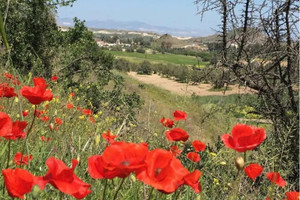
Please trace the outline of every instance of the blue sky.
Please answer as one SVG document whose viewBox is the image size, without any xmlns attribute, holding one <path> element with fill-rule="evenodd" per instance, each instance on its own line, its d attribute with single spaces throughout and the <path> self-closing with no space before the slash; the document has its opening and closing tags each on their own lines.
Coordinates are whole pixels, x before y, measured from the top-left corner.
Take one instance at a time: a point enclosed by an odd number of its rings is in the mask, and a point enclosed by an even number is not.
<svg viewBox="0 0 300 200">
<path fill-rule="evenodd" d="M 73 7 L 60 7 L 57 14 L 59 18 L 70 18 L 77 17 L 83 20 L 98 20 L 102 21 L 105 20 L 128 21 L 138 21 L 147 23 L 152 25 L 165 26 L 173 28 L 179 28 L 183 29 L 185 28 L 196 29 L 202 32 L 202 35 L 206 35 L 213 34 L 215 31 L 211 29 L 216 29 L 220 21 L 219 16 L 215 13 L 207 13 L 204 17 L 202 23 L 200 15 L 197 15 L 197 8 L 193 0 L 77 0 L 73 5 Z"/>
</svg>

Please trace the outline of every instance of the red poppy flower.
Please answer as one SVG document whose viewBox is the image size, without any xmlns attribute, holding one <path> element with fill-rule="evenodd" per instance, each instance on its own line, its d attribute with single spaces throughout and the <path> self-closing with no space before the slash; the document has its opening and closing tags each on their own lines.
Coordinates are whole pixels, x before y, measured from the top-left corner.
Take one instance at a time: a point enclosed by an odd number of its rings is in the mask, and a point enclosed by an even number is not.
<svg viewBox="0 0 300 200">
<path fill-rule="evenodd" d="M 284 200 L 299 200 L 299 192 L 295 191 L 289 191 L 291 192 L 287 192 L 285 193 L 287 197 L 288 198 Z"/>
<path fill-rule="evenodd" d="M 2 112 L 0 112 L 0 136 L 6 136 L 11 134 L 12 130 L 12 122 L 10 117 L 6 114 Z"/>
<path fill-rule="evenodd" d="M 253 164 L 248 165 L 245 169 L 244 167 L 244 170 L 247 176 L 255 181 L 255 178 L 261 174 L 263 170 L 262 166 L 261 166 L 258 164 L 255 163 Z"/>
<path fill-rule="evenodd" d="M 200 161 L 200 157 L 198 153 L 193 152 L 189 152 L 187 155 L 187 158 L 190 160 L 194 162 L 199 162 Z"/>
<path fill-rule="evenodd" d="M 45 142 L 48 142 L 52 139 L 50 138 L 46 138 L 43 136 L 41 136 L 40 139 Z"/>
<path fill-rule="evenodd" d="M 77 106 L 76 109 L 76 110 L 80 111 L 84 110 L 82 108 Z"/>
<path fill-rule="evenodd" d="M 270 172 L 266 174 L 267 178 L 273 183 L 274 183 L 279 186 L 282 187 L 284 187 L 286 185 L 286 181 L 284 181 L 278 172 Z"/>
<path fill-rule="evenodd" d="M 13 138 L 14 139 L 16 139 L 25 138 L 26 134 L 24 131 L 24 130 L 27 126 L 29 124 L 25 121 L 17 121 L 13 122 L 12 130 Z"/>
<path fill-rule="evenodd" d="M 74 159 L 72 161 L 72 167 L 68 168 L 62 161 L 53 157 L 51 157 L 47 159 L 46 164 L 47 165 L 49 169 L 45 176 L 44 175 L 43 179 L 45 183 L 49 183 L 62 192 L 71 195 L 77 199 L 81 199 L 88 195 L 88 194 L 92 191 L 88 189 L 92 186 L 88 184 L 79 179 L 74 173 L 75 168 L 78 163 L 78 161 Z"/>
<path fill-rule="evenodd" d="M 22 113 L 23 117 L 24 117 L 28 116 L 29 112 L 28 111 L 24 111 L 23 109 Z"/>
<path fill-rule="evenodd" d="M 184 120 L 187 118 L 187 114 L 183 111 L 175 110 L 173 114 L 174 118 L 175 121 Z"/>
<path fill-rule="evenodd" d="M 195 172 L 190 173 L 184 177 L 184 184 L 189 186 L 193 188 L 195 193 L 197 193 L 201 192 L 201 186 L 199 180 L 202 175 L 202 172 L 198 170 L 193 171 Z"/>
<path fill-rule="evenodd" d="M 189 137 L 189 134 L 188 136 L 187 132 L 180 128 L 176 128 L 172 129 L 168 131 L 165 132 L 166 136 L 169 141 L 187 141 Z"/>
<path fill-rule="evenodd" d="M 82 110 L 83 114 L 88 115 L 92 115 L 94 113 L 89 109 L 84 109 Z"/>
<path fill-rule="evenodd" d="M 8 79 L 13 80 L 14 79 L 12 74 L 8 73 L 3 73 L 3 76 L 7 78 Z"/>
<path fill-rule="evenodd" d="M 13 84 L 21 85 L 20 84 L 20 80 L 19 82 L 17 75 L 15 79 L 12 74 L 6 73 L 4 73 L 3 76 L 9 80 L 11 80 Z"/>
<path fill-rule="evenodd" d="M 15 169 L 3 169 L 2 172 L 4 179 L 5 186 L 7 190 L 9 195 L 14 198 L 17 198 L 24 199 L 23 195 L 31 192 L 32 188 L 35 184 L 39 184 L 39 181 L 40 177 L 36 177 L 27 171 L 27 170 L 17 168 Z"/>
<path fill-rule="evenodd" d="M 143 144 L 138 144 L 122 142 L 115 142 L 107 147 L 104 151 L 102 156 L 93 156 L 89 157 L 88 162 L 88 169 L 89 173 L 92 178 L 99 179 L 106 178 L 111 179 L 115 177 L 123 178 L 128 176 L 131 172 L 135 171 L 140 170 L 145 167 L 145 162 L 144 162 L 148 152 L 148 148 Z"/>
<path fill-rule="evenodd" d="M 48 122 L 50 118 L 48 116 L 44 116 L 39 119 L 43 120 L 41 121 Z"/>
<path fill-rule="evenodd" d="M 202 142 L 197 140 L 194 140 L 192 143 L 192 145 L 194 148 L 196 152 L 203 151 L 204 151 L 206 147 L 205 143 Z"/>
<path fill-rule="evenodd" d="M 172 193 L 180 186 L 184 183 L 184 177 L 189 174 L 188 170 L 181 164 L 180 160 L 173 156 L 171 152 L 161 149 L 156 149 L 149 152 L 145 160 L 146 168 L 136 172 L 136 175 L 138 179 L 146 184 L 150 185 L 160 191 L 166 193 Z"/>
<path fill-rule="evenodd" d="M 0 97 L 5 97 L 10 98 L 18 95 L 14 92 L 14 88 L 10 87 L 8 87 L 10 86 L 6 83 L 1 84 L 0 82 Z"/>
<path fill-rule="evenodd" d="M 114 142 L 114 139 L 118 136 L 112 135 L 111 136 L 111 132 L 108 130 L 107 129 L 107 133 L 103 133 L 101 134 L 103 138 L 107 140 L 108 143 L 110 143 Z"/>
<path fill-rule="evenodd" d="M 58 77 L 56 76 L 52 76 L 51 79 L 53 82 L 57 81 L 58 79 Z"/>
<path fill-rule="evenodd" d="M 45 110 L 49 109 L 50 106 L 49 103 L 45 105 L 44 104 Z"/>
<path fill-rule="evenodd" d="M 170 149 L 170 153 L 171 151 L 172 155 L 176 156 L 180 156 L 182 151 L 183 150 L 178 149 L 178 147 L 176 146 L 171 146 Z"/>
<path fill-rule="evenodd" d="M 95 119 L 91 116 L 90 115 L 89 119 L 92 124 L 96 123 L 95 122 Z"/>
<path fill-rule="evenodd" d="M 41 116 L 44 112 L 45 111 L 35 109 L 34 114 L 37 118 L 40 118 Z"/>
<path fill-rule="evenodd" d="M 264 129 L 262 128 L 258 128 L 250 126 L 243 124 L 238 124 L 233 127 L 232 132 L 232 137 L 228 134 L 224 134 L 221 138 L 227 148 L 230 148 L 235 150 L 239 152 L 244 152 L 248 150 L 252 150 L 254 149 L 266 139 L 266 134 Z"/>
<path fill-rule="evenodd" d="M 73 92 L 71 92 L 70 95 L 71 97 L 75 97 L 75 93 Z"/>
<path fill-rule="evenodd" d="M 33 78 L 34 84 L 35 86 L 33 87 L 25 86 L 19 91 L 21 95 L 28 99 L 29 102 L 35 105 L 39 105 L 41 103 L 45 101 L 51 101 L 53 97 L 51 90 L 46 90 L 47 86 L 48 86 L 43 78 Z"/>
<path fill-rule="evenodd" d="M 15 80 L 14 79 L 12 83 L 16 85 L 21 85 L 20 81 L 17 79 L 17 76 Z"/>
<path fill-rule="evenodd" d="M 55 122 L 57 125 L 61 125 L 63 123 L 61 119 L 59 118 L 55 118 Z"/>
<path fill-rule="evenodd" d="M 17 153 L 16 153 L 14 157 L 14 161 L 16 164 L 17 165 L 28 165 L 28 159 L 30 162 L 33 158 L 32 155 L 24 155 L 20 152 L 19 152 Z"/>
<path fill-rule="evenodd" d="M 25 127 L 26 128 L 28 124 L 26 121 L 14 121 L 12 125 L 12 129 L 11 133 L 8 134 L 3 136 L 5 139 L 15 140 L 18 139 L 25 138 L 26 134 L 24 131 Z"/>
<path fill-rule="evenodd" d="M 164 125 L 166 127 L 172 128 L 174 124 L 174 121 L 167 118 L 165 118 L 163 117 L 160 121 L 160 123 Z"/>
<path fill-rule="evenodd" d="M 75 106 L 73 104 L 67 103 L 66 107 L 67 109 L 71 109 Z"/>
</svg>

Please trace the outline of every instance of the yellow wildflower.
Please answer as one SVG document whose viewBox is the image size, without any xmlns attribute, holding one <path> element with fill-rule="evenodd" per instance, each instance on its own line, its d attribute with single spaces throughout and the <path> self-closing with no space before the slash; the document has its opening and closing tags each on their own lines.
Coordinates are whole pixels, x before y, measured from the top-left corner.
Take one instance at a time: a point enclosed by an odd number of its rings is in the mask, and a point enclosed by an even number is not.
<svg viewBox="0 0 300 200">
<path fill-rule="evenodd" d="M 130 179 L 134 182 L 136 182 L 136 178 L 132 173 L 130 176 Z"/>
<path fill-rule="evenodd" d="M 226 162 L 225 161 L 221 161 L 220 164 L 222 165 L 226 165 Z"/>
<path fill-rule="evenodd" d="M 214 184 L 219 185 L 219 180 L 215 178 L 213 180 Z"/>
<path fill-rule="evenodd" d="M 95 138 L 95 142 L 97 146 L 100 142 L 100 135 L 97 135 Z"/>
<path fill-rule="evenodd" d="M 214 157 L 218 155 L 217 154 L 212 152 L 209 154 Z"/>
</svg>

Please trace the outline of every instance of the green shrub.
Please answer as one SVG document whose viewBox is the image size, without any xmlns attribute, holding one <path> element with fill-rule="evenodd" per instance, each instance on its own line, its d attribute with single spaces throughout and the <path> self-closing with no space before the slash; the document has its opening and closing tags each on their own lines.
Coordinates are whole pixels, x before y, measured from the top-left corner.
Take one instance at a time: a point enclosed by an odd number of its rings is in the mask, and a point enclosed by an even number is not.
<svg viewBox="0 0 300 200">
<path fill-rule="evenodd" d="M 141 53 L 145 54 L 143 53 L 145 53 L 145 49 L 141 48 L 138 48 L 136 51 L 136 52 Z"/>
<path fill-rule="evenodd" d="M 137 73 L 143 75 L 151 75 L 152 73 L 151 63 L 148 61 L 143 61 L 145 62 L 141 63 L 140 67 L 137 69 Z"/>
</svg>

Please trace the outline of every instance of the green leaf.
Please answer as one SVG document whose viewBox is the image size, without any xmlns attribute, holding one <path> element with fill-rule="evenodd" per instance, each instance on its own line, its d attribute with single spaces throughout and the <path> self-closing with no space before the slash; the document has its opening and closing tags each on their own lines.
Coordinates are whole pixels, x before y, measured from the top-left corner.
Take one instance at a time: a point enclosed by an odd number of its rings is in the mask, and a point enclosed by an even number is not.
<svg viewBox="0 0 300 200">
<path fill-rule="evenodd" d="M 9 142 L 8 141 L 2 149 L 1 154 L 0 152 L 0 157 L 2 157 L 6 150 L 8 146 Z"/>
</svg>

